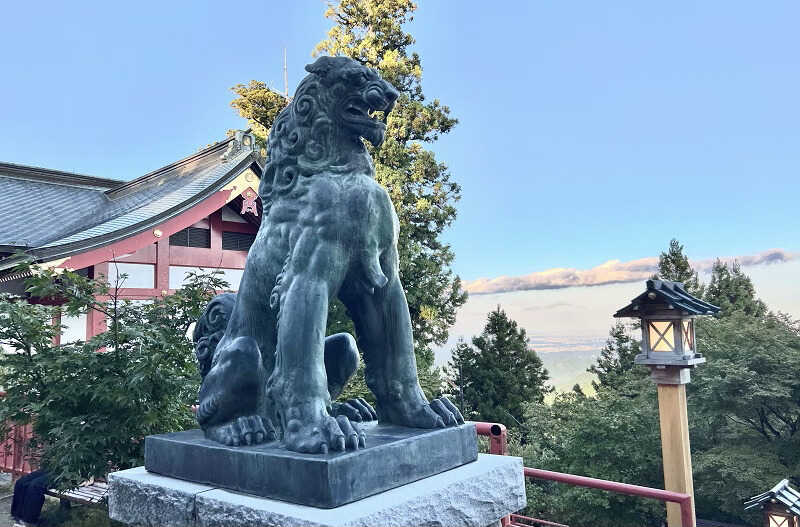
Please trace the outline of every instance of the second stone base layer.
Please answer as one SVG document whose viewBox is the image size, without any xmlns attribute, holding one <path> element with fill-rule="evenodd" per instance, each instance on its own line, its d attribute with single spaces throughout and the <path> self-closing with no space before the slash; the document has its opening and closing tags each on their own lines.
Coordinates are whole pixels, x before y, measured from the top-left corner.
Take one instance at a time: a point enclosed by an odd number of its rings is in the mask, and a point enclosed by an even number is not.
<svg viewBox="0 0 800 527">
<path fill-rule="evenodd" d="M 472 462 L 478 455 L 475 424 L 469 423 L 456 427 L 428 430 L 372 423 L 364 425 L 366 448 L 353 451 L 324 454 L 304 454 L 288 451 L 277 442 L 254 446 L 229 447 L 207 439 L 200 430 L 148 436 L 145 445 L 145 467 L 148 471 L 189 481 L 315 507 L 332 508 Z"/>
<path fill-rule="evenodd" d="M 522 460 L 516 457 L 485 455 L 481 454 L 476 462 L 333 509 L 322 509 L 282 502 L 186 482 L 149 473 L 141 467 L 109 474 L 109 515 L 113 519 L 134 527 L 432 527 L 486 527 L 496 525 L 500 519 L 525 507 L 526 501 Z"/>
</svg>

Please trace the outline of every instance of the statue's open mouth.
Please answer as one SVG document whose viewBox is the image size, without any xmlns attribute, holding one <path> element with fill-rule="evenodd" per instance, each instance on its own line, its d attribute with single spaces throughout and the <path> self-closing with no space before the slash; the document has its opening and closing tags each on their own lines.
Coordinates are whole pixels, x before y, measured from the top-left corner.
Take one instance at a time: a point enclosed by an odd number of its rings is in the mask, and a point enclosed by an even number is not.
<svg viewBox="0 0 800 527">
<path fill-rule="evenodd" d="M 394 102 L 381 101 L 382 104 L 366 104 L 359 100 L 350 101 L 344 112 L 347 120 L 351 122 L 362 124 L 369 124 L 373 126 L 378 126 L 385 127 L 388 116 L 394 106 Z"/>
</svg>

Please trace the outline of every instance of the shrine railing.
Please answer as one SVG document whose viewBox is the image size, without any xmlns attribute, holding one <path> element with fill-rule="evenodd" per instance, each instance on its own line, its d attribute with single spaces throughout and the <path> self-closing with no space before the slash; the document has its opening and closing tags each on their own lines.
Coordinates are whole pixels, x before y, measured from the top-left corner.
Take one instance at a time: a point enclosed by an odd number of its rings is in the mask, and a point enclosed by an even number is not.
<svg viewBox="0 0 800 527">
<path fill-rule="evenodd" d="M 692 510 L 692 497 L 688 494 L 681 493 L 587 477 L 544 470 L 524 467 L 524 476 L 528 478 L 545 480 L 611 492 L 676 503 L 680 506 L 682 523 L 683 527 L 695 527 L 696 523 Z M 499 455 L 507 455 L 507 431 L 504 425 L 496 423 L 475 422 L 478 436 L 489 436 L 489 453 Z M 502 526 L 530 526 L 569 527 L 561 524 L 514 514 L 503 519 Z M 533 522 L 532 524 L 519 523 L 522 520 Z"/>
</svg>

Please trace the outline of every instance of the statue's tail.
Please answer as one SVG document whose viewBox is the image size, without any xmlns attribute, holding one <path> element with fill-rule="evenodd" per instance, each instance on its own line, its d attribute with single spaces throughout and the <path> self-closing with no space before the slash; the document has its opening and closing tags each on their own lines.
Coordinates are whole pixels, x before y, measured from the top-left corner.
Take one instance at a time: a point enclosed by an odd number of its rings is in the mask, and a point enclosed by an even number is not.
<svg viewBox="0 0 800 527">
<path fill-rule="evenodd" d="M 212 365 L 215 351 L 219 342 L 223 337 L 233 310 L 236 299 L 236 293 L 226 293 L 215 296 L 207 306 L 202 316 L 198 319 L 193 332 L 193 340 L 195 347 L 195 354 L 198 362 L 201 375 L 204 379 Z"/>
</svg>

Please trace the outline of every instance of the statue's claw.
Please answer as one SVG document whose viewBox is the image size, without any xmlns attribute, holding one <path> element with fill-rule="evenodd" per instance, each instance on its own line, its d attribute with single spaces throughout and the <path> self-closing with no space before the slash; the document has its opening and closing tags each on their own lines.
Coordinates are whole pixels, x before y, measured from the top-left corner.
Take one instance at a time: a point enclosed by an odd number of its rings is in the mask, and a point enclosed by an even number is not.
<svg viewBox="0 0 800 527">
<path fill-rule="evenodd" d="M 458 409 L 445 397 L 440 397 L 442 398 L 435 399 L 430 402 L 430 406 L 442 419 L 445 426 L 457 426 L 460 424 L 464 424 L 464 420 L 462 415 Z"/>
<path fill-rule="evenodd" d="M 347 450 L 354 450 L 365 447 L 365 435 L 346 415 L 340 415 L 335 418 L 325 414 L 318 423 L 302 424 L 300 419 L 291 419 L 287 424 L 284 439 L 285 446 L 290 450 L 305 453 L 316 453 L 341 452 Z"/>
<path fill-rule="evenodd" d="M 416 406 L 402 400 L 392 405 L 381 405 L 381 419 L 386 415 L 385 421 L 399 425 L 420 428 L 442 428 L 450 426 L 457 426 L 464 423 L 463 417 L 458 409 L 444 396 L 427 403 L 423 398 Z"/>
<path fill-rule="evenodd" d="M 276 432 L 270 421 L 259 416 L 255 415 L 253 416 L 245 416 L 239 417 L 230 422 L 210 427 L 206 429 L 205 433 L 208 438 L 230 446 L 253 445 L 276 440 Z"/>
<path fill-rule="evenodd" d="M 332 415 L 337 416 L 345 416 L 355 422 L 361 422 L 377 420 L 377 414 L 373 407 L 362 398 L 354 398 L 341 403 L 333 403 L 331 406 Z"/>
</svg>

